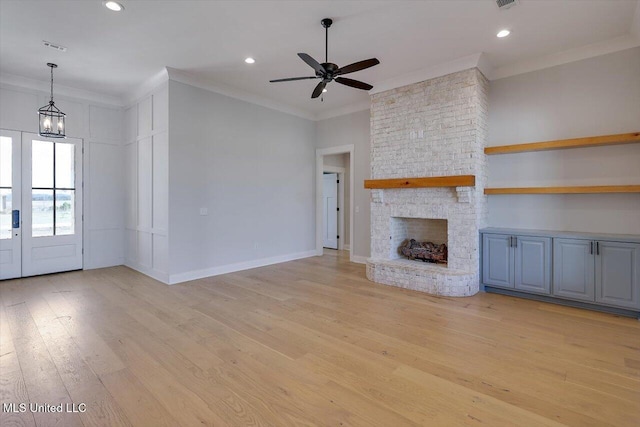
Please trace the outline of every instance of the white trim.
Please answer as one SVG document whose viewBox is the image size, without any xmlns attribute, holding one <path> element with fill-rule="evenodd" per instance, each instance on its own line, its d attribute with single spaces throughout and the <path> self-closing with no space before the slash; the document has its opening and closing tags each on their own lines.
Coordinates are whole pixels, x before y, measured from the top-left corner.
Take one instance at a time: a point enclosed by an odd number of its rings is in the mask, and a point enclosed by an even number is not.
<svg viewBox="0 0 640 427">
<path fill-rule="evenodd" d="M 333 166 L 327 165 L 323 165 L 323 173 L 327 172 L 332 173 L 336 173 L 338 177 L 338 194 L 337 198 L 338 216 L 338 236 L 343 236 L 338 238 L 338 245 L 337 250 L 344 250 L 344 224 L 344 184 L 346 169 L 342 167 Z"/>
<path fill-rule="evenodd" d="M 555 66 L 574 62 L 640 46 L 640 36 L 626 35 L 620 37 L 552 54 L 493 69 L 486 75 L 489 80 L 495 80 L 522 74 Z"/>
<path fill-rule="evenodd" d="M 371 102 L 370 98 L 364 102 L 360 102 L 329 110 L 325 112 L 320 112 L 316 114 L 314 120 L 318 121 L 341 116 L 350 114 L 362 111 L 369 110 L 371 106 Z"/>
<path fill-rule="evenodd" d="M 88 101 L 112 107 L 124 107 L 123 100 L 119 97 L 107 95 L 95 92 L 62 85 L 56 83 L 54 86 L 54 97 L 68 97 L 80 100 Z M 0 73 L 0 83 L 2 86 L 7 85 L 9 89 L 12 86 L 16 88 L 28 89 L 34 91 L 47 94 L 50 92 L 50 81 L 43 81 L 6 73 Z"/>
<path fill-rule="evenodd" d="M 203 77 L 194 75 L 181 70 L 166 67 L 170 80 L 182 83 L 237 99 L 257 105 L 289 114 L 306 119 L 316 121 L 315 115 L 310 113 L 270 99 L 253 94 L 231 86 L 215 82 Z"/>
<path fill-rule="evenodd" d="M 166 67 L 150 77 L 141 84 L 126 97 L 125 104 L 127 109 L 138 103 L 142 100 L 153 94 L 157 91 L 158 87 L 169 80 L 169 75 L 168 70 Z"/>
<path fill-rule="evenodd" d="M 348 145 L 339 146 L 320 149 L 316 149 L 316 252 L 317 256 L 323 256 L 323 242 L 322 235 L 323 227 L 322 214 L 323 202 L 322 198 L 323 188 L 323 178 L 324 164 L 323 157 L 326 155 L 341 154 L 349 153 L 350 177 L 349 178 L 350 190 L 350 208 L 349 212 L 350 236 L 349 240 L 351 245 L 354 245 L 353 237 L 354 229 L 354 178 L 353 180 L 354 172 L 355 147 L 353 143 Z M 350 251 L 350 261 L 353 255 L 353 251 Z"/>
<path fill-rule="evenodd" d="M 376 86 L 368 93 L 373 94 L 420 82 L 461 71 L 477 67 L 482 64 L 486 64 L 486 61 L 481 61 L 483 53 L 477 53 L 471 55 L 456 59 L 445 63 L 439 64 L 413 72 L 392 78 L 376 84 Z M 484 73 L 488 70 L 480 70 Z"/>
<path fill-rule="evenodd" d="M 361 264 L 366 264 L 368 257 L 362 256 L 350 255 L 350 262 Z"/>
<path fill-rule="evenodd" d="M 149 267 L 146 267 L 134 261 L 129 260 L 125 260 L 124 265 L 132 269 L 150 277 L 161 282 L 165 284 L 170 284 L 169 280 L 170 278 L 168 274 Z"/>
<path fill-rule="evenodd" d="M 235 263 L 198 270 L 175 274 L 169 276 L 168 284 L 175 284 L 193 280 L 240 271 L 281 263 L 315 256 L 317 251 L 311 250 L 295 253 Z"/>
</svg>

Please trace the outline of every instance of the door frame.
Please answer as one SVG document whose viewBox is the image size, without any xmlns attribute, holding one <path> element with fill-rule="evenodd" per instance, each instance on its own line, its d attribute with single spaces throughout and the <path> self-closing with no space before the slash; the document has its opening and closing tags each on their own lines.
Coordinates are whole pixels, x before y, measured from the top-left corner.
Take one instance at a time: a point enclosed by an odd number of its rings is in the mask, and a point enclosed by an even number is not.
<svg viewBox="0 0 640 427">
<path fill-rule="evenodd" d="M 316 256 L 323 256 L 323 241 L 322 237 L 323 229 L 323 216 L 322 212 L 323 206 L 323 174 L 326 168 L 324 165 L 324 156 L 338 154 L 349 154 L 349 169 L 350 173 L 349 180 L 349 186 L 350 192 L 349 199 L 350 203 L 349 216 L 350 229 L 349 236 L 350 243 L 349 260 L 353 261 L 353 254 L 356 246 L 353 238 L 354 230 L 354 217 L 353 213 L 354 205 L 354 166 L 355 148 L 353 144 L 345 145 L 320 149 L 316 149 Z M 340 235 L 343 235 L 344 229 L 340 227 L 344 227 L 344 221 L 339 221 L 339 225 Z M 339 248 L 343 248 L 344 244 L 339 240 Z M 344 183 L 344 176 L 345 172 L 343 171 L 341 182 Z M 344 207 L 340 206 L 340 211 L 344 212 Z M 341 199 L 340 194 L 338 199 Z"/>
<path fill-rule="evenodd" d="M 344 250 L 344 179 L 346 171 L 345 168 L 327 165 L 323 165 L 323 175 L 326 173 L 336 173 L 338 178 L 337 200 L 338 214 L 337 213 L 338 236 L 343 236 L 342 238 L 338 238 L 338 250 Z M 324 223 L 323 225 L 323 233 L 324 231 Z"/>
</svg>

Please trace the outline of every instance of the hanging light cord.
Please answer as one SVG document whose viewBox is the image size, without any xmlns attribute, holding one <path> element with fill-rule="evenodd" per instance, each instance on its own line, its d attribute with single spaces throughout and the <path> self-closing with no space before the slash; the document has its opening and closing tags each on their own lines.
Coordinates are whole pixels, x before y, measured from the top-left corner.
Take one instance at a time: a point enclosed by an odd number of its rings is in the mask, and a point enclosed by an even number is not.
<svg viewBox="0 0 640 427">
<path fill-rule="evenodd" d="M 53 66 L 50 66 L 51 70 L 51 92 L 50 105 L 52 105 L 54 104 L 53 97 Z"/>
</svg>

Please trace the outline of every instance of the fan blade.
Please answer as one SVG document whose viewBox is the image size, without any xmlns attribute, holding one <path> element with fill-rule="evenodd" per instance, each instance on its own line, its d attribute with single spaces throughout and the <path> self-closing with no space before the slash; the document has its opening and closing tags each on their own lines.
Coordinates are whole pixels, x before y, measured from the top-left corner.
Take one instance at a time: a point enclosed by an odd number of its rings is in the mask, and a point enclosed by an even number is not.
<svg viewBox="0 0 640 427">
<path fill-rule="evenodd" d="M 335 81 L 344 85 L 364 90 L 370 90 L 374 87 L 366 83 L 360 81 L 347 78 L 340 77 L 336 77 Z"/>
<path fill-rule="evenodd" d="M 342 67 L 335 72 L 334 75 L 339 75 L 346 74 L 362 70 L 376 65 L 380 63 L 379 59 L 373 58 L 361 61 Z"/>
<path fill-rule="evenodd" d="M 312 94 L 311 99 L 316 98 L 321 95 L 323 90 L 327 84 L 328 83 L 323 80 L 317 85 Z"/>
<path fill-rule="evenodd" d="M 318 73 L 322 75 L 323 75 L 327 72 L 326 71 L 323 66 L 314 59 L 309 55 L 305 53 L 298 53 L 298 56 Z"/>
<path fill-rule="evenodd" d="M 316 79 L 320 77 L 315 76 L 313 77 L 301 77 L 287 78 L 272 80 L 269 81 L 272 82 L 277 82 L 292 81 L 301 80 L 312 79 Z"/>
</svg>

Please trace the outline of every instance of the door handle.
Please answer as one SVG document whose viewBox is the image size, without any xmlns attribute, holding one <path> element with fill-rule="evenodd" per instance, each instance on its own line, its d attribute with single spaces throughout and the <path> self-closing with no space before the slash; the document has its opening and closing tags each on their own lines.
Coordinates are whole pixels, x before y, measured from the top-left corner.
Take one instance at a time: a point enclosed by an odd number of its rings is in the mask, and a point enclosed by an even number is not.
<svg viewBox="0 0 640 427">
<path fill-rule="evenodd" d="M 593 254 L 593 241 L 591 241 L 590 244 L 590 254 Z"/>
<path fill-rule="evenodd" d="M 596 242 L 596 255 L 600 255 L 599 246 L 599 242 Z"/>
<path fill-rule="evenodd" d="M 20 211 L 18 210 L 12 210 L 12 228 L 16 229 L 19 228 L 20 228 Z"/>
</svg>

